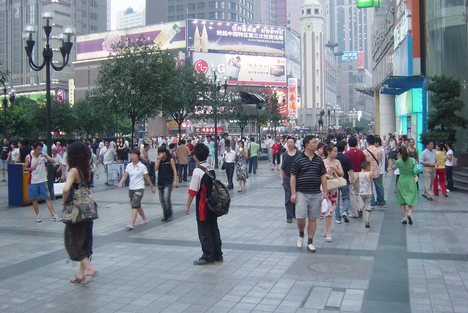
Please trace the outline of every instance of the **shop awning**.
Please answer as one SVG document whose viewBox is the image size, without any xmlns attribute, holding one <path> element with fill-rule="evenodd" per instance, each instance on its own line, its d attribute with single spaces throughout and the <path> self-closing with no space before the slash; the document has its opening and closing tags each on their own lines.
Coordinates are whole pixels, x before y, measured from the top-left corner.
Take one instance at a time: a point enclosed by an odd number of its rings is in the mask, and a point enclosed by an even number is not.
<svg viewBox="0 0 468 313">
<path fill-rule="evenodd" d="M 411 89 L 416 88 L 423 88 L 425 81 L 425 76 L 389 76 L 382 82 L 380 92 L 382 94 L 399 95 Z"/>
</svg>

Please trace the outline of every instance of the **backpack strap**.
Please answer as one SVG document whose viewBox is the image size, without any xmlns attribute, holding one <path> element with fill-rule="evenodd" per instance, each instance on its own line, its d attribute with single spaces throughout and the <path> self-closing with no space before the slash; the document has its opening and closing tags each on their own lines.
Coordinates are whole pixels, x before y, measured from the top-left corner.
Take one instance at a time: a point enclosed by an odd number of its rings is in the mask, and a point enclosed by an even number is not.
<svg viewBox="0 0 468 313">
<path fill-rule="evenodd" d="M 208 169 L 206 167 L 199 165 L 198 167 L 205 172 L 210 179 L 215 180 L 215 179 Z"/>
</svg>

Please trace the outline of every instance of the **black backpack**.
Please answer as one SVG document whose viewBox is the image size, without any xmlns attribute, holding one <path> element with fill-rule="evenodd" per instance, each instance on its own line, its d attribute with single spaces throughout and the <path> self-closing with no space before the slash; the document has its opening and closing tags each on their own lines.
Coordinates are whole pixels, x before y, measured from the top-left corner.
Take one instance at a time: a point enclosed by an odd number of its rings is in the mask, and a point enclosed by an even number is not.
<svg viewBox="0 0 468 313">
<path fill-rule="evenodd" d="M 202 166 L 198 167 L 203 170 L 212 181 L 212 187 L 211 191 L 210 196 L 207 197 L 206 202 L 207 206 L 212 212 L 218 216 L 226 215 L 229 211 L 230 201 L 231 201 L 230 196 L 228 189 L 222 182 L 217 179 L 215 179 L 208 169 Z"/>
</svg>

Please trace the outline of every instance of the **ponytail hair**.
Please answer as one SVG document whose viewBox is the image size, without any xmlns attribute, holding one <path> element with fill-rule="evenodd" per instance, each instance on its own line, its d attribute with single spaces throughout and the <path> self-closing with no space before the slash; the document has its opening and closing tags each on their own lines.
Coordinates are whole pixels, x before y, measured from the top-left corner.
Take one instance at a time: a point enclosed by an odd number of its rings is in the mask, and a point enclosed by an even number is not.
<svg viewBox="0 0 468 313">
<path fill-rule="evenodd" d="M 400 154 L 402 159 L 405 161 L 409 158 L 408 151 L 406 147 L 406 146 L 402 145 L 404 146 L 401 146 L 398 150 L 398 151 Z"/>
</svg>

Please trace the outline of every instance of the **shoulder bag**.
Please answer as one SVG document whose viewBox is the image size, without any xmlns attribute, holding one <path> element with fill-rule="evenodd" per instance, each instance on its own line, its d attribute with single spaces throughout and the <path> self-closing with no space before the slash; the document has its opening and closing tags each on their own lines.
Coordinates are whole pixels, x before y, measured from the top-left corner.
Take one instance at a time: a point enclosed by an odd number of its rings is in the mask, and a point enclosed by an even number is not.
<svg viewBox="0 0 468 313">
<path fill-rule="evenodd" d="M 84 181 L 83 176 L 79 169 L 80 178 L 80 182 L 77 188 L 72 188 L 67 198 L 64 203 L 63 207 L 62 216 L 62 222 L 66 224 L 75 224 L 81 222 L 97 219 L 98 217 L 97 204 L 92 197 L 91 191 L 88 186 Z"/>
<path fill-rule="evenodd" d="M 367 148 L 366 149 L 368 153 L 369 151 L 369 153 L 373 158 L 376 162 L 378 166 L 380 166 L 379 162 L 376 158 L 374 154 Z"/>
<path fill-rule="evenodd" d="M 345 178 L 337 176 L 335 172 L 334 174 L 334 178 L 328 179 L 327 180 L 327 186 L 328 190 L 334 189 L 346 186 L 347 184 L 347 182 Z"/>
<path fill-rule="evenodd" d="M 413 158 L 411 158 L 413 163 L 413 175 L 416 176 L 423 172 L 423 165 L 419 163 Z"/>
</svg>

